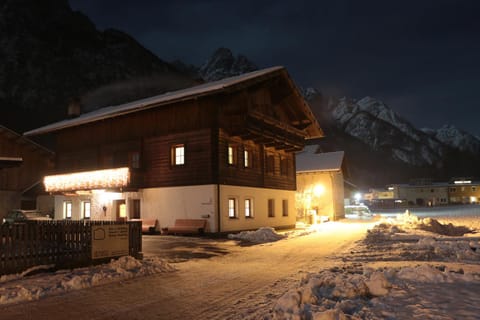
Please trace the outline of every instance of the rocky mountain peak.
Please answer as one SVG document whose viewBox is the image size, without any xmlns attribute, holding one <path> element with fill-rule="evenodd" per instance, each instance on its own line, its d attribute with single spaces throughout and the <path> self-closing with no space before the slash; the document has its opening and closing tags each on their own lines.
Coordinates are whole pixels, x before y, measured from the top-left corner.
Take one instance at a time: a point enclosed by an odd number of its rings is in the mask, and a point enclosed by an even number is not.
<svg viewBox="0 0 480 320">
<path fill-rule="evenodd" d="M 200 67 L 199 72 L 202 78 L 207 81 L 214 81 L 229 77 L 234 76 L 253 71 L 258 70 L 258 67 L 244 56 L 242 54 L 235 57 L 230 49 L 221 47 L 217 49 L 207 61 Z"/>
</svg>

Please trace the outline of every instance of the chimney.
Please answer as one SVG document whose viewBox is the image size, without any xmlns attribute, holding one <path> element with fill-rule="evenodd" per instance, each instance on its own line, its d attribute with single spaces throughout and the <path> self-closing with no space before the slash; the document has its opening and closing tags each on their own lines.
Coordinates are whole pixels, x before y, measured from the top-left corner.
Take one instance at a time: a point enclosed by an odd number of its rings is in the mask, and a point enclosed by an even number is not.
<svg viewBox="0 0 480 320">
<path fill-rule="evenodd" d="M 69 101 L 67 113 L 68 118 L 74 118 L 80 116 L 81 112 L 81 102 L 79 98 L 77 97 L 73 98 Z"/>
</svg>

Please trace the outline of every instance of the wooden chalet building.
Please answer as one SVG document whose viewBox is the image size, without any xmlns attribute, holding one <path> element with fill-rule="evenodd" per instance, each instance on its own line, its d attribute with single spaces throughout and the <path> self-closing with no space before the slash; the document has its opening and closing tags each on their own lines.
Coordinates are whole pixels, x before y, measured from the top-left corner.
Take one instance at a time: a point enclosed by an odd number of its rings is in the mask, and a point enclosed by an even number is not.
<svg viewBox="0 0 480 320">
<path fill-rule="evenodd" d="M 54 135 L 56 153 L 55 170 L 45 177 L 46 190 L 55 194 L 55 217 L 71 219 L 158 219 L 160 228 L 173 226 L 175 219 L 207 219 L 207 232 L 224 232 L 253 229 L 264 226 L 279 227 L 295 226 L 295 203 L 296 177 L 295 170 L 295 153 L 304 148 L 305 139 L 321 137 L 323 133 L 309 107 L 284 67 L 273 67 L 117 106 L 104 108 L 27 132 L 26 136 Z"/>
<path fill-rule="evenodd" d="M 37 186 L 41 187 L 41 183 L 44 175 L 53 168 L 53 152 L 41 146 L 20 134 L 0 125 L 0 222 L 9 210 L 16 209 L 36 209 Z"/>
</svg>

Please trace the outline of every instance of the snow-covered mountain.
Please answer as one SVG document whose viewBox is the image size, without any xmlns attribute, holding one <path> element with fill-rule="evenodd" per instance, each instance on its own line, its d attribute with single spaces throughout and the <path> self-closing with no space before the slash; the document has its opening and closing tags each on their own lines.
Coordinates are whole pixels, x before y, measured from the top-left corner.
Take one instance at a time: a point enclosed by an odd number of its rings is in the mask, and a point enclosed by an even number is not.
<svg viewBox="0 0 480 320">
<path fill-rule="evenodd" d="M 440 161 L 445 151 L 443 145 L 439 141 L 420 130 L 416 129 L 413 125 L 398 115 L 383 102 L 374 98 L 368 96 L 357 101 L 352 99 L 343 98 L 339 99 L 337 104 L 332 106 L 331 115 L 334 121 L 335 125 L 346 133 L 358 139 L 368 145 L 374 150 L 380 150 L 389 152 L 393 158 L 415 166 L 419 166 L 434 165 Z"/>
<path fill-rule="evenodd" d="M 422 128 L 421 130 L 441 142 L 453 148 L 457 149 L 461 151 L 468 152 L 476 154 L 480 154 L 480 139 L 477 137 L 452 125 L 445 125 L 438 129 Z"/>
</svg>

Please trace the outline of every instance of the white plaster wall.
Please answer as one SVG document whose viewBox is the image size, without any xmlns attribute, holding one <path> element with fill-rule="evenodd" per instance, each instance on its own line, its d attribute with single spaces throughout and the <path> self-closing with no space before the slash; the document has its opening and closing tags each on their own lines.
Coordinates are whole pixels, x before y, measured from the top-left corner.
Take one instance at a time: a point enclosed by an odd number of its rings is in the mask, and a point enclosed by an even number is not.
<svg viewBox="0 0 480 320">
<path fill-rule="evenodd" d="M 64 201 L 72 201 L 72 220 L 79 220 L 83 219 L 81 209 L 82 201 L 91 201 L 91 220 L 115 220 L 116 216 L 113 205 L 114 200 L 126 199 L 127 193 L 121 193 L 103 192 L 101 193 L 94 193 L 90 195 L 78 195 L 74 196 L 56 195 L 54 201 L 55 219 L 65 219 L 63 211 L 63 205 Z M 105 212 L 102 207 L 107 207 Z"/>
<path fill-rule="evenodd" d="M 217 199 L 216 185 L 201 185 L 199 186 L 171 187 L 161 188 L 150 188 L 142 190 L 141 213 L 141 217 L 146 219 L 153 218 L 158 219 L 160 228 L 162 228 L 174 225 L 175 219 L 187 218 L 188 219 L 204 219 L 208 220 L 206 232 L 215 232 L 217 228 L 216 209 Z"/>
<path fill-rule="evenodd" d="M 260 188 L 244 187 L 236 186 L 220 185 L 220 209 L 221 232 L 237 231 L 244 230 L 253 230 L 262 227 L 281 227 L 294 226 L 296 222 L 295 201 L 295 191 Z M 228 213 L 228 198 L 234 198 L 237 200 L 238 218 L 229 218 Z M 253 218 L 245 218 L 245 214 L 244 200 L 247 198 L 253 199 Z M 275 199 L 275 217 L 268 217 L 268 199 Z M 288 200 L 288 216 L 282 216 L 282 200 Z"/>
</svg>

